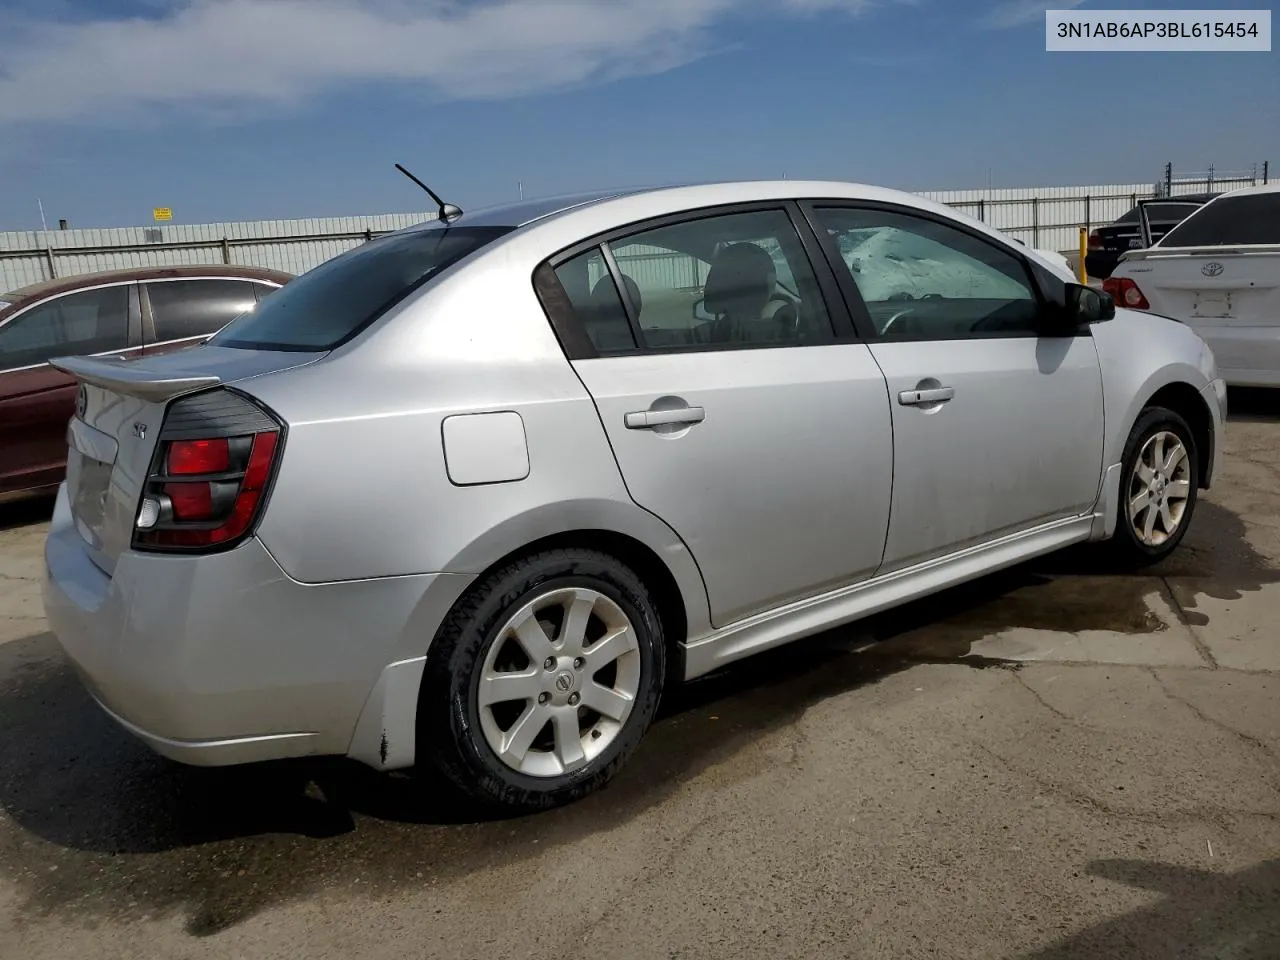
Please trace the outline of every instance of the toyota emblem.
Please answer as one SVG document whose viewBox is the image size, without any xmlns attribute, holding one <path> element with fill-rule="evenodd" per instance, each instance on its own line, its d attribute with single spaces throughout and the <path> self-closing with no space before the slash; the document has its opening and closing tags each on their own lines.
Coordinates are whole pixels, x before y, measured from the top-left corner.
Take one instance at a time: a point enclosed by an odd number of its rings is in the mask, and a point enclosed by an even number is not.
<svg viewBox="0 0 1280 960">
<path fill-rule="evenodd" d="M 1208 277 L 1216 277 L 1221 275 L 1225 269 L 1223 264 L 1215 261 L 1204 264 L 1201 269 L 1203 274 Z"/>
<path fill-rule="evenodd" d="M 83 418 L 87 409 L 87 387 L 81 383 L 78 390 L 75 409 L 76 417 Z"/>
</svg>

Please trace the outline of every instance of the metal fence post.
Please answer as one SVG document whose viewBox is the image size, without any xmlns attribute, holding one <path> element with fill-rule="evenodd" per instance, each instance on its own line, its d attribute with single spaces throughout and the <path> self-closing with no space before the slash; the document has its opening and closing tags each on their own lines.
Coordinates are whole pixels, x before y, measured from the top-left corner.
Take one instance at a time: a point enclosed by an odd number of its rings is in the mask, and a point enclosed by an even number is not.
<svg viewBox="0 0 1280 960">
<path fill-rule="evenodd" d="M 45 251 L 50 279 L 58 279 L 56 268 L 54 255 L 51 245 L 46 245 Z"/>
<path fill-rule="evenodd" d="M 1091 197 L 1087 194 L 1084 198 L 1085 206 L 1085 228 L 1087 232 L 1091 229 Z"/>
<path fill-rule="evenodd" d="M 983 222 L 985 222 L 985 197 L 978 200 L 978 219 Z"/>
<path fill-rule="evenodd" d="M 1264 161 L 1263 166 L 1263 184 L 1265 185 L 1269 183 L 1269 161 Z"/>
<path fill-rule="evenodd" d="M 1032 200 L 1033 226 L 1032 224 L 1033 242 L 1033 247 L 1039 248 L 1039 197 L 1035 195 Z"/>
<path fill-rule="evenodd" d="M 223 263 L 228 265 L 231 264 L 230 251 L 230 247 L 228 238 L 224 236 L 221 241 L 221 247 L 222 251 Z"/>
</svg>

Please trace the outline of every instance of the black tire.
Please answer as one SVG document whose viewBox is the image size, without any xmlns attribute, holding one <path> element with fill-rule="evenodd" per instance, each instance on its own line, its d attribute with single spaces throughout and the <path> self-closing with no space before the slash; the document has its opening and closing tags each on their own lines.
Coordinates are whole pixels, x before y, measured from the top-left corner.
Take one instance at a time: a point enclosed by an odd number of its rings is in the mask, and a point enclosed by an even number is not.
<svg viewBox="0 0 1280 960">
<path fill-rule="evenodd" d="M 646 587 L 633 571 L 610 555 L 586 549 L 554 549 L 517 560 L 489 574 L 455 605 L 436 635 L 428 655 L 418 706 L 417 760 L 435 769 L 462 791 L 488 807 L 514 813 L 542 810 L 572 802 L 598 790 L 611 780 L 634 751 L 658 710 L 666 669 L 666 653 L 661 621 Z M 640 682 L 631 711 L 609 746 L 579 769 L 552 776 L 530 776 L 507 765 L 489 746 L 481 726 L 478 690 L 485 658 L 509 618 L 537 595 L 567 587 L 587 587 L 614 601 L 630 621 L 639 647 Z"/>
<path fill-rule="evenodd" d="M 1194 435 L 1185 420 L 1175 411 L 1161 407 L 1148 407 L 1140 414 L 1131 431 L 1123 452 L 1115 534 L 1108 543 L 1112 560 L 1119 566 L 1134 568 L 1149 566 L 1164 560 L 1177 548 L 1190 526 L 1198 498 L 1199 482 L 1199 454 Z M 1174 533 L 1158 545 L 1145 544 L 1134 529 L 1129 516 L 1130 497 L 1141 491 L 1135 488 L 1135 469 L 1142 449 L 1151 438 L 1162 431 L 1171 432 L 1178 437 L 1188 454 L 1186 478 L 1189 482 L 1189 492 L 1181 518 Z"/>
</svg>

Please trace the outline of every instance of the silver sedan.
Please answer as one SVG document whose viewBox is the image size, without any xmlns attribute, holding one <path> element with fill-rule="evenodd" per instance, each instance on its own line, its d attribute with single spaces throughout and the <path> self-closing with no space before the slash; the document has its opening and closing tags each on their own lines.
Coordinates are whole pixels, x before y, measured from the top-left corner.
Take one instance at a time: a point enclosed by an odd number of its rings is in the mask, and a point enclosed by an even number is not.
<svg viewBox="0 0 1280 960">
<path fill-rule="evenodd" d="M 1158 562 L 1178 546 L 1219 463 L 1225 391 L 1209 349 L 1186 325 L 1117 308 L 1108 295 L 1077 285 L 1062 264 L 944 206 L 898 192 L 844 183 L 783 181 L 631 191 L 465 213 L 442 204 L 442 218 L 365 244 L 303 275 L 197 349 L 134 361 L 58 360 L 80 383 L 68 468 L 47 542 L 47 618 L 91 693 L 118 722 L 166 757 L 211 766 L 313 754 L 348 755 L 381 770 L 430 766 L 484 803 L 534 810 L 576 799 L 608 782 L 635 749 L 670 684 L 1038 555 L 1088 540 L 1130 564 Z"/>
</svg>

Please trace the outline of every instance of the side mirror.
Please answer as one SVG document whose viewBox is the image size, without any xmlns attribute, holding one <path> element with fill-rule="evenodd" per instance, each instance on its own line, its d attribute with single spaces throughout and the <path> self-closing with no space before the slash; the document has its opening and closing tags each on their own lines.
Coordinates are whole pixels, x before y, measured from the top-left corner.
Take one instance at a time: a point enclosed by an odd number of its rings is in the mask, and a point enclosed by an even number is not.
<svg viewBox="0 0 1280 960">
<path fill-rule="evenodd" d="M 1114 319 L 1116 312 L 1115 301 L 1111 295 L 1088 286 L 1076 283 L 1068 283 L 1065 289 L 1065 319 L 1068 325 L 1081 326 Z"/>
</svg>

